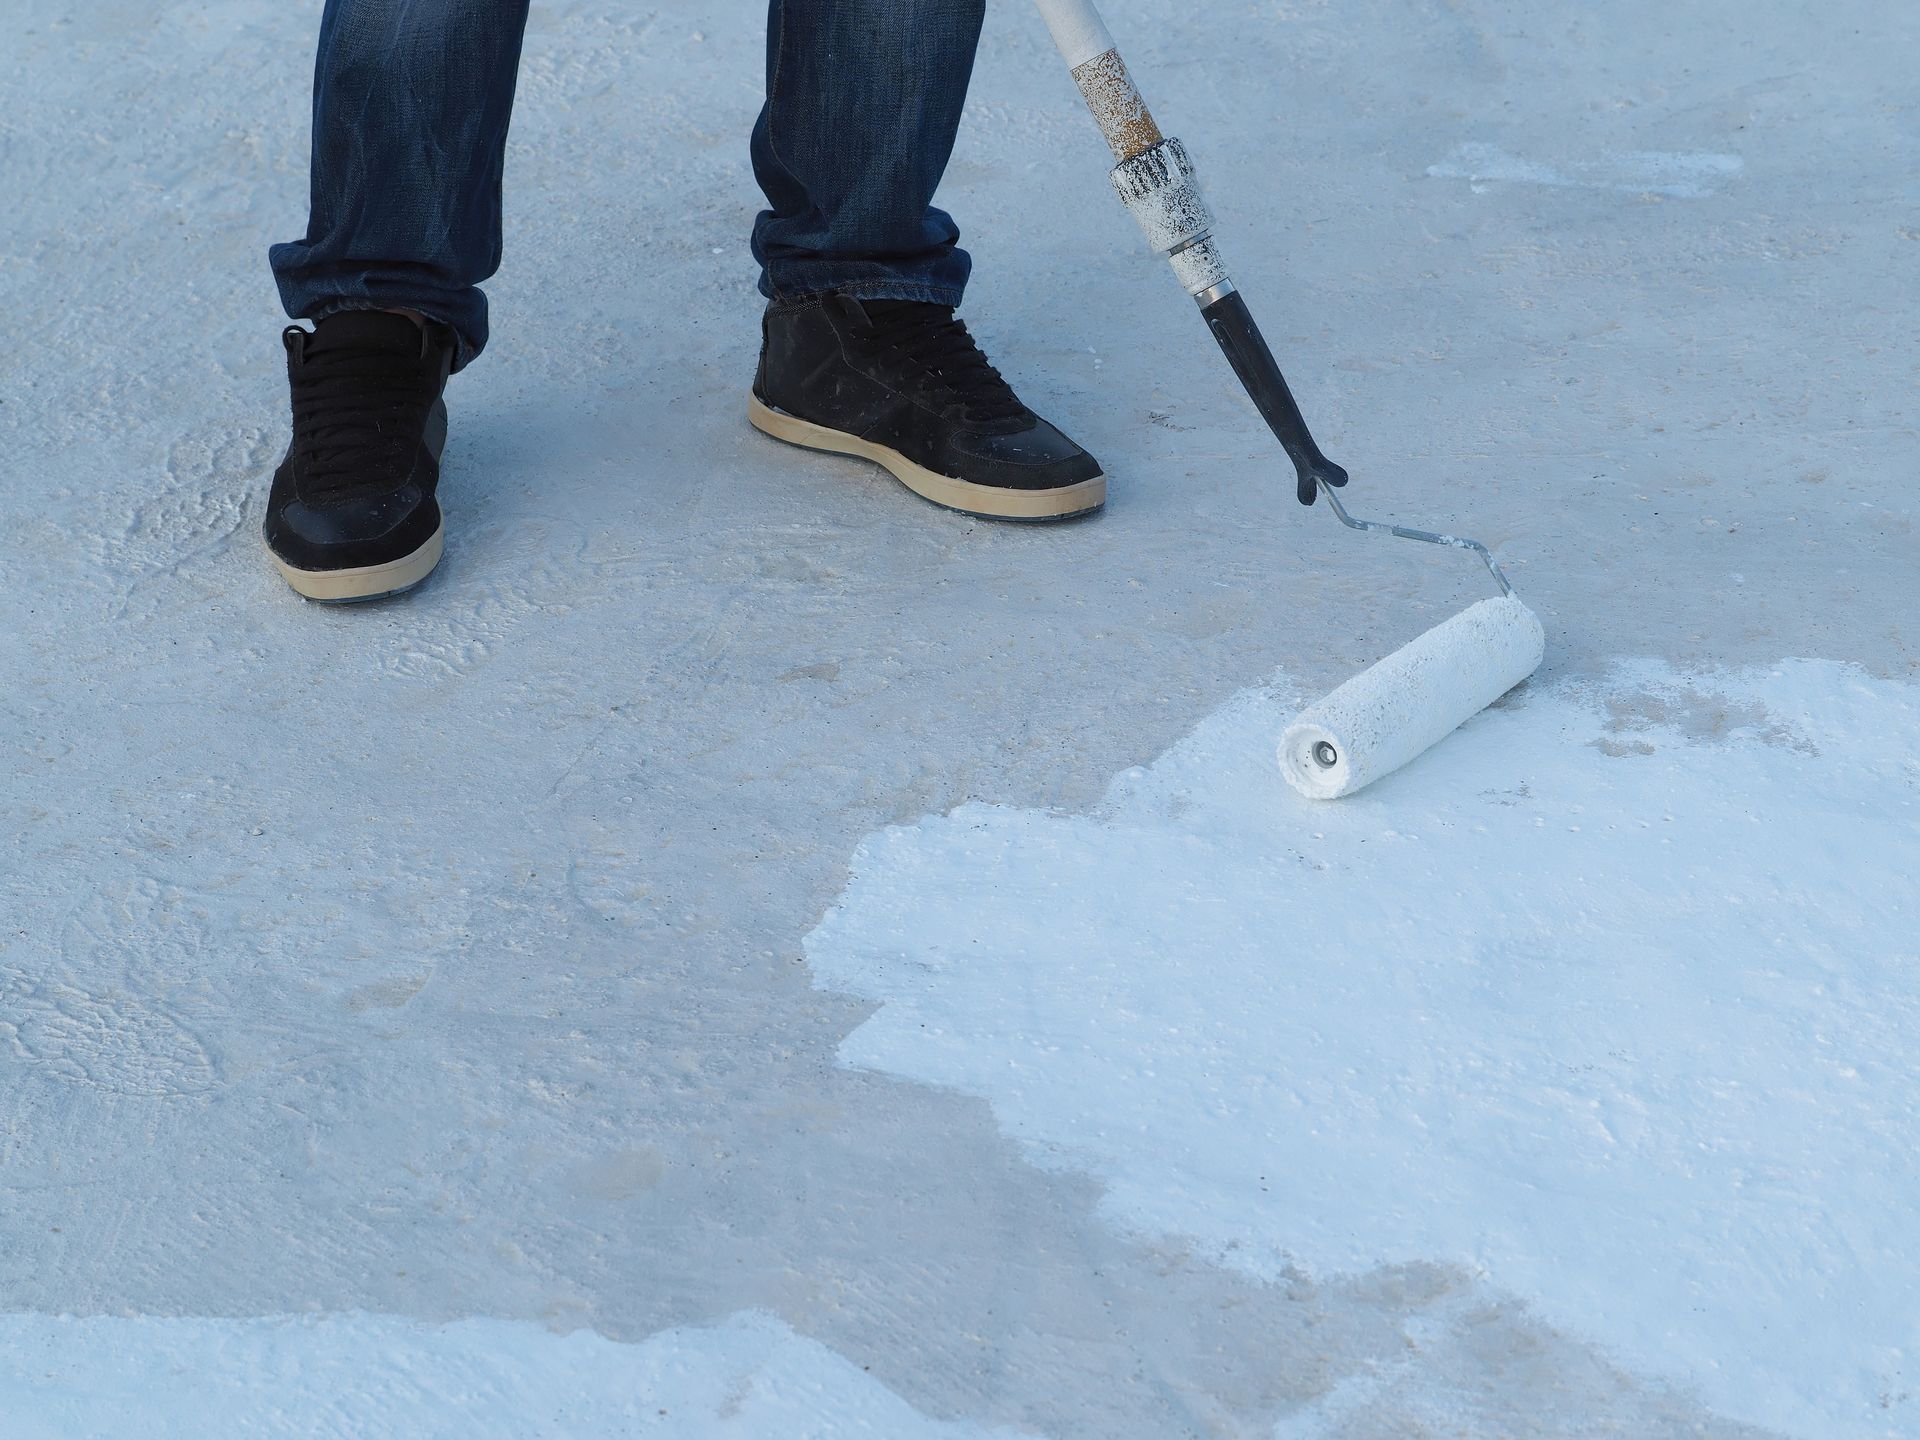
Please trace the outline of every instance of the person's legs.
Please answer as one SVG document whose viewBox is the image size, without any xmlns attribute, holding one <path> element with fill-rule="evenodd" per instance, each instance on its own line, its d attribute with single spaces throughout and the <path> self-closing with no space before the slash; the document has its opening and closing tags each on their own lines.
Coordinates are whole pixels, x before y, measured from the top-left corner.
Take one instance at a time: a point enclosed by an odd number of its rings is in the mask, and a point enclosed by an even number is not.
<svg viewBox="0 0 1920 1440">
<path fill-rule="evenodd" d="M 486 301 L 478 287 L 500 264 L 503 156 L 529 0 L 328 0 L 322 18 L 314 97 L 310 220 L 304 240 L 273 246 L 271 261 L 287 313 L 316 325 L 284 331 L 292 405 L 292 438 L 269 491 L 262 532 L 277 568 L 298 593 L 319 601 L 365 600 L 400 592 L 423 582 L 442 558 L 443 520 L 436 493 L 448 422 L 443 393 L 448 375 L 478 355 L 487 339 Z"/>
<path fill-rule="evenodd" d="M 273 246 L 270 259 L 288 315 L 315 320 L 349 309 L 409 309 L 450 326 L 457 338 L 455 369 L 477 356 L 487 340 L 487 301 L 477 285 L 497 270 L 501 256 L 501 191 L 504 150 L 529 0 L 328 0 L 323 14 L 314 91 L 310 219 L 305 239 Z"/>
<path fill-rule="evenodd" d="M 834 291 L 864 299 L 911 300 L 958 306 L 971 268 L 952 219 L 930 203 L 951 154 L 973 65 L 986 0 L 772 0 L 769 17 L 767 101 L 753 135 L 754 169 L 771 207 L 759 216 L 752 239 L 765 295 L 785 301 Z"/>
</svg>

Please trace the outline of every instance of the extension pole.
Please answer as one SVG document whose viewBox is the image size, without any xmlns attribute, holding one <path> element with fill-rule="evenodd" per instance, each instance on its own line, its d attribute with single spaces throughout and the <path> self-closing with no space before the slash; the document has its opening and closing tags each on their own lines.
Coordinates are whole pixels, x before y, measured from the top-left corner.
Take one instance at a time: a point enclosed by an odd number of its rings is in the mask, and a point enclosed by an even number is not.
<svg viewBox="0 0 1920 1440">
<path fill-rule="evenodd" d="M 1273 356 L 1226 271 L 1212 236 L 1213 218 L 1199 188 L 1196 170 L 1180 140 L 1162 135 L 1098 11 L 1089 0 L 1035 0 L 1062 55 L 1118 163 L 1111 178 L 1121 200 L 1135 216 L 1153 249 L 1168 259 L 1178 280 L 1196 303 L 1234 371 L 1297 468 L 1299 501 L 1312 505 L 1320 485 L 1342 486 L 1347 473 L 1320 452 Z"/>
</svg>

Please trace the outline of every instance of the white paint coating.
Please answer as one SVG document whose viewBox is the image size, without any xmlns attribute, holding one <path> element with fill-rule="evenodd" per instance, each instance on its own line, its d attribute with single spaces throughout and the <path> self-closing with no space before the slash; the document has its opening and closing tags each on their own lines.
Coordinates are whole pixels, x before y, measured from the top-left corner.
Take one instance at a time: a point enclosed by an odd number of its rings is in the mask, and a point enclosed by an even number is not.
<svg viewBox="0 0 1920 1440">
<path fill-rule="evenodd" d="M 1256 1274 L 1357 1271 L 1402 1258 L 1456 1262 L 1530 1301 L 1549 1322 L 1597 1340 L 1625 1365 L 1685 1382 L 1723 1412 L 1808 1437 L 1912 1434 L 1920 1419 L 1915 1371 L 1920 1219 L 1920 958 L 1913 876 L 1920 867 L 1920 692 L 1827 662 L 1698 679 L 1649 663 L 1623 668 L 1593 694 L 1567 683 L 1487 713 L 1431 758 L 1336 808 L 1294 797 L 1271 766 L 1271 736 L 1291 706 L 1263 694 L 1243 694 L 1153 766 L 1123 775 L 1092 818 L 978 805 L 873 836 L 857 853 L 847 894 L 807 943 L 819 983 L 881 1004 L 842 1048 L 843 1062 L 981 1094 L 1041 1164 L 1089 1170 L 1106 1182 L 1105 1214 L 1131 1233 L 1187 1237 L 1208 1255 Z"/>
<path fill-rule="evenodd" d="M 626 1346 L 585 1330 L 562 1336 L 530 1323 L 480 1319 L 437 1325 L 371 1314 L 245 1319 L 0 1316 L 0 1411 L 8 1440 L 416 1440 L 616 1440 L 635 1435 L 679 1440 L 841 1440 L 1014 1440 L 1013 1432 L 931 1421 L 838 1355 L 767 1315 L 742 1313 L 713 1328 L 678 1328 Z"/>
<path fill-rule="evenodd" d="M 1099 11 L 1086 0 L 1036 0 L 1037 5 L 1059 50 L 1069 69 L 1076 69 L 1115 47 L 1115 43 Z"/>
<path fill-rule="evenodd" d="M 1326 801 L 1348 795 L 1401 768 L 1536 671 L 1544 656 L 1545 632 L 1537 616 L 1517 598 L 1504 596 L 1481 601 L 1417 637 L 1303 711 L 1281 736 L 1277 758 L 1287 781 L 1303 795 Z M 1315 755 L 1323 746 L 1332 748 L 1334 763 L 1325 766 Z"/>
<path fill-rule="evenodd" d="M 1138 222 L 1150 248 L 1161 255 L 1210 231 L 1215 222 L 1200 188 L 1197 171 L 1180 140 L 1169 139 L 1116 167 L 1110 175 L 1117 194 Z"/>
<path fill-rule="evenodd" d="M 1171 138 L 1116 167 L 1110 175 L 1117 195 L 1137 221 L 1151 250 L 1168 256 L 1177 281 L 1194 297 L 1228 279 L 1217 247 L 1209 236 L 1215 221 L 1201 188 L 1197 171 L 1180 140 Z"/>
<path fill-rule="evenodd" d="M 1477 192 L 1494 183 L 1526 184 L 1558 188 L 1587 188 L 1629 193 L 1655 194 L 1672 198 L 1703 198 L 1715 192 L 1744 169 L 1741 157 L 1733 154 L 1629 151 L 1576 160 L 1559 167 L 1525 159 L 1488 142 L 1473 142 L 1459 145 L 1447 159 L 1427 167 L 1429 177 L 1468 180 Z"/>
<path fill-rule="evenodd" d="M 1215 241 L 1209 236 L 1170 258 L 1170 263 L 1176 279 L 1190 295 L 1197 298 L 1205 292 L 1228 281 L 1229 277 Z"/>
</svg>

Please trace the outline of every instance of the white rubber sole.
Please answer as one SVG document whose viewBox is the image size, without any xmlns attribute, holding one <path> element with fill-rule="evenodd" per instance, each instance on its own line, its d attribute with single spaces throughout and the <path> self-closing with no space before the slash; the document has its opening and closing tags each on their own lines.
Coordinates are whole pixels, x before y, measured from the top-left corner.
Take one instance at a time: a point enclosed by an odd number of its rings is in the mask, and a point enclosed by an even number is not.
<svg viewBox="0 0 1920 1440">
<path fill-rule="evenodd" d="M 442 557 L 444 544 L 444 522 L 420 548 L 405 557 L 378 565 L 338 570 L 314 571 L 297 569 L 269 551 L 276 568 L 291 587 L 306 599 L 324 603 L 344 603 L 375 600 L 402 593 L 422 583 L 434 570 Z"/>
<path fill-rule="evenodd" d="M 914 462 L 896 450 L 777 411 L 750 394 L 749 421 L 756 429 L 778 440 L 813 450 L 858 457 L 880 464 L 910 490 L 933 503 L 969 515 L 1008 520 L 1058 520 L 1086 514 L 1102 507 L 1106 500 L 1106 478 L 1102 476 L 1055 489 L 1028 491 L 983 485 L 940 475 Z"/>
</svg>

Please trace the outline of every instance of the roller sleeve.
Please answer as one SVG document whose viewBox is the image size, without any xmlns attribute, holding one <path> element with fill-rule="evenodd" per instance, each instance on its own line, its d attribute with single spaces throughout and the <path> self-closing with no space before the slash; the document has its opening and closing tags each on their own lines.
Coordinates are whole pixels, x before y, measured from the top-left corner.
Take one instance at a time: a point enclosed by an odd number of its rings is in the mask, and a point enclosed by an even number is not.
<svg viewBox="0 0 1920 1440">
<path fill-rule="evenodd" d="M 1540 619 L 1517 598 L 1502 597 L 1482 601 L 1430 630 L 1349 681 L 1301 713 L 1280 739 L 1279 760 L 1288 783 L 1312 799 L 1336 799 L 1354 792 L 1405 765 L 1536 671 L 1544 655 L 1545 637 Z"/>
</svg>

